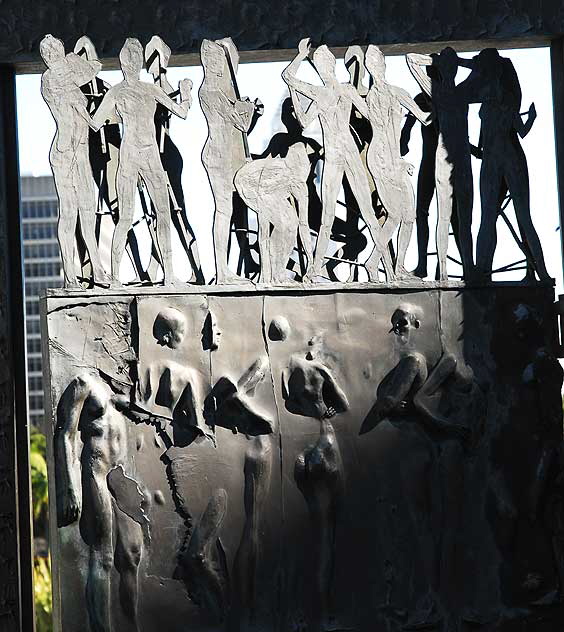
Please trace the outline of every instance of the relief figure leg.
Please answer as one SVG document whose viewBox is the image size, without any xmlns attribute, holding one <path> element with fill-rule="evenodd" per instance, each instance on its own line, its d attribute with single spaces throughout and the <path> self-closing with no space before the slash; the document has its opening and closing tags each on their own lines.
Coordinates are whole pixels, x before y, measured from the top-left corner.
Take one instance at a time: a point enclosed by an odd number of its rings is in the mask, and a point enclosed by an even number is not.
<svg viewBox="0 0 564 632">
<path fill-rule="evenodd" d="M 477 267 L 482 278 L 490 281 L 492 272 L 494 254 L 497 241 L 497 222 L 499 206 L 499 192 L 502 181 L 502 175 L 498 166 L 487 159 L 482 162 L 480 177 L 481 221 L 477 239 L 476 257 Z"/>
<path fill-rule="evenodd" d="M 371 194 L 367 175 L 359 155 L 355 153 L 353 158 L 349 158 L 345 173 L 359 205 L 362 217 L 368 227 L 371 236 L 374 242 L 374 248 L 372 253 L 365 264 L 370 280 L 378 282 L 378 265 L 381 258 L 384 264 L 387 281 L 391 281 L 396 277 L 387 245 L 389 240 L 386 239 L 372 207 Z"/>
<path fill-rule="evenodd" d="M 415 276 L 423 278 L 427 275 L 427 259 L 429 235 L 429 210 L 435 190 L 435 161 L 433 152 L 432 156 L 423 156 L 420 166 L 417 184 L 416 219 L 417 229 L 418 259 L 417 267 L 414 271 Z"/>
<path fill-rule="evenodd" d="M 550 276 L 546 268 L 541 244 L 536 230 L 531 219 L 530 208 L 530 192 L 528 174 L 510 167 L 505 173 L 508 187 L 512 197 L 515 212 L 519 225 L 531 254 L 538 275 L 541 280 L 550 280 Z"/>
<path fill-rule="evenodd" d="M 325 159 L 323 170 L 322 183 L 322 209 L 321 224 L 316 245 L 314 259 L 314 267 L 313 276 L 319 276 L 323 267 L 324 259 L 327 253 L 333 223 L 335 216 L 337 201 L 344 173 L 344 168 L 333 160 Z"/>
<path fill-rule="evenodd" d="M 447 256 L 449 236 L 449 231 L 453 206 L 454 194 L 452 182 L 453 171 L 452 166 L 448 161 L 446 150 L 441 142 L 437 149 L 436 169 L 435 176 L 438 212 L 436 238 L 439 272 L 439 277 L 442 282 L 448 280 L 447 261 Z"/>
<path fill-rule="evenodd" d="M 53 170 L 55 182 L 59 199 L 59 214 L 57 228 L 58 239 L 61 253 L 65 283 L 66 287 L 78 284 L 74 263 L 75 232 L 77 223 L 78 213 L 78 202 L 68 179 L 68 173 L 66 168 L 53 166 Z"/>
<path fill-rule="evenodd" d="M 86 602 L 89 621 L 92 632 L 111 632 L 111 613 L 110 606 L 111 600 L 110 579 L 114 561 L 112 542 L 112 501 L 104 476 L 100 474 L 94 474 L 89 464 L 89 454 L 85 446 L 82 456 L 82 482 L 83 504 L 80 522 L 80 530 L 83 540 L 90 548 L 89 563 L 86 587 Z"/>
<path fill-rule="evenodd" d="M 468 160 L 463 160 L 461 166 L 457 165 L 454 170 L 454 186 L 458 219 L 459 241 L 460 253 L 463 266 L 463 275 L 466 282 L 472 279 L 474 272 L 473 242 L 471 229 L 472 225 L 473 195 L 473 187 L 472 172 L 470 164 L 470 159 L 468 156 Z"/>
<path fill-rule="evenodd" d="M 119 279 L 120 267 L 124 252 L 128 233 L 132 225 L 135 206 L 135 196 L 138 174 L 136 170 L 132 171 L 127 171 L 120 166 L 117 176 L 117 188 L 119 204 L 119 218 L 114 231 L 112 242 L 111 265 L 111 274 L 114 282 L 119 284 Z"/>
<path fill-rule="evenodd" d="M 81 162 L 77 165 L 79 180 L 78 184 L 79 206 L 80 228 L 83 240 L 86 246 L 92 267 L 94 282 L 103 282 L 108 278 L 102 265 L 99 254 L 98 245 L 96 238 L 96 200 L 95 185 L 88 160 L 87 154 Z"/>
<path fill-rule="evenodd" d="M 136 631 L 138 628 L 137 614 L 138 608 L 138 571 L 142 553 L 143 539 L 141 526 L 118 508 L 114 502 L 114 514 L 116 522 L 115 566 L 120 576 L 119 591 L 120 603 L 123 611 Z"/>
<path fill-rule="evenodd" d="M 172 253 L 170 223 L 171 219 L 170 208 L 170 203 L 165 173 L 160 163 L 155 167 L 155 159 L 142 170 L 141 174 L 146 184 L 149 195 L 155 207 L 157 216 L 156 229 L 157 244 L 161 259 L 164 275 L 164 285 L 174 284 L 175 279 L 172 263 Z"/>
</svg>

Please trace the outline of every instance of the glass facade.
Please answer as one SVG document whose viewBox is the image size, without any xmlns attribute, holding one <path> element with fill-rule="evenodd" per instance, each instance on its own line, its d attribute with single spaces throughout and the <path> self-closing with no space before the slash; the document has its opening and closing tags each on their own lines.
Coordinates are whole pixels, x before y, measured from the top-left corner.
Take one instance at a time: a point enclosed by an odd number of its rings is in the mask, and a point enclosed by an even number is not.
<svg viewBox="0 0 564 632">
<path fill-rule="evenodd" d="M 32 424 L 42 429 L 44 414 L 42 369 L 39 312 L 39 297 L 45 289 L 61 286 L 63 281 L 57 234 L 57 198 L 52 176 L 33 177 L 23 176 L 20 183 L 21 193 L 22 226 L 24 257 L 27 346 L 28 387 L 29 395 L 29 419 Z"/>
</svg>

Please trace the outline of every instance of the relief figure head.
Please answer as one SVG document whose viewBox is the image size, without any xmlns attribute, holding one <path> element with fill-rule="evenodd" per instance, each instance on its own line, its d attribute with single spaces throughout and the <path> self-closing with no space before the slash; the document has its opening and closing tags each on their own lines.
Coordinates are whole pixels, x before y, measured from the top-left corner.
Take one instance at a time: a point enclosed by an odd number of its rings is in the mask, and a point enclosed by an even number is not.
<svg viewBox="0 0 564 632">
<path fill-rule="evenodd" d="M 365 59 L 365 66 L 372 77 L 377 80 L 383 80 L 385 77 L 386 66 L 385 57 L 380 48 L 374 45 L 369 45 L 366 52 Z"/>
<path fill-rule="evenodd" d="M 65 58 L 65 50 L 63 42 L 60 39 L 56 38 L 50 34 L 48 34 L 41 40 L 39 48 L 41 56 L 49 69 L 51 67 L 57 62 Z"/>
<path fill-rule="evenodd" d="M 313 54 L 313 62 L 316 70 L 324 83 L 336 80 L 335 79 L 335 72 L 336 60 L 333 54 L 326 45 L 322 45 L 317 48 Z"/>
<path fill-rule="evenodd" d="M 421 313 L 418 307 L 408 304 L 402 304 L 396 309 L 392 315 L 391 320 L 392 327 L 389 333 L 393 333 L 397 338 L 398 342 L 402 345 L 408 344 L 411 340 L 415 331 L 419 329 L 421 325 Z"/>
<path fill-rule="evenodd" d="M 138 79 L 144 63 L 144 55 L 143 48 L 139 40 L 135 38 L 127 38 L 119 54 L 119 59 L 122 71 L 124 75 L 125 79 Z"/>
<path fill-rule="evenodd" d="M 187 328 L 187 322 L 185 316 L 178 310 L 174 308 L 165 308 L 158 313 L 155 319 L 153 327 L 153 335 L 157 342 L 161 346 L 166 346 L 172 349 L 178 348 L 182 342 L 185 336 Z"/>
<path fill-rule="evenodd" d="M 200 51 L 201 61 L 206 76 L 213 75 L 222 76 L 225 70 L 226 63 L 225 54 L 226 56 L 225 50 L 220 44 L 208 39 L 204 39 L 202 42 Z"/>
</svg>

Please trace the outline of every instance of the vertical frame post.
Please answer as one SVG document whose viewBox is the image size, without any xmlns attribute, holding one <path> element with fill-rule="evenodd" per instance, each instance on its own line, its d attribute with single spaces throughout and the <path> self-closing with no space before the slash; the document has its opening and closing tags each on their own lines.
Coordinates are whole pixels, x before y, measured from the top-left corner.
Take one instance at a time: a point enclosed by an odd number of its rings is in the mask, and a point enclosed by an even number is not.
<svg viewBox="0 0 564 632">
<path fill-rule="evenodd" d="M 551 63 L 551 76 L 553 103 L 553 111 L 555 142 L 557 178 L 559 210 L 561 247 L 562 253 L 562 260 L 564 266 L 564 234 L 563 230 L 564 224 L 564 38 L 559 38 L 551 41 L 550 51 Z"/>
<path fill-rule="evenodd" d="M 29 461 L 29 433 L 27 411 L 27 391 L 24 296 L 21 243 L 16 101 L 16 75 L 14 67 L 0 65 L 0 629 L 8 630 L 34 631 L 34 619 L 31 491 Z"/>
</svg>

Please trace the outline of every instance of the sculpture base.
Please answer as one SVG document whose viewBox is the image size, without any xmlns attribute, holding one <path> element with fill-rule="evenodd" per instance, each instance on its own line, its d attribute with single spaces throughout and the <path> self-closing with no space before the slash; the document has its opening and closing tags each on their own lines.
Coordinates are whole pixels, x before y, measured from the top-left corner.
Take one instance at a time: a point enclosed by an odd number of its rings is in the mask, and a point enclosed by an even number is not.
<svg viewBox="0 0 564 632">
<path fill-rule="evenodd" d="M 550 351 L 557 343 L 553 288 L 509 284 L 480 288 L 455 286 L 347 284 L 279 287 L 225 286 L 104 290 L 51 290 L 42 301 L 42 325 L 51 407 L 47 414 L 52 513 L 62 526 L 51 530 L 57 620 L 64 631 L 83 630 L 85 620 L 103 619 L 113 629 L 168 630 L 334 630 L 415 629 L 442 621 L 492 625 L 488 629 L 512 629 L 507 613 L 522 621 L 548 605 L 530 606 L 559 586 L 555 571 L 562 501 L 545 466 L 557 467 L 554 457 L 562 431 L 551 415 L 560 400 L 557 363 Z M 68 479 L 81 510 L 68 513 Z"/>
</svg>

